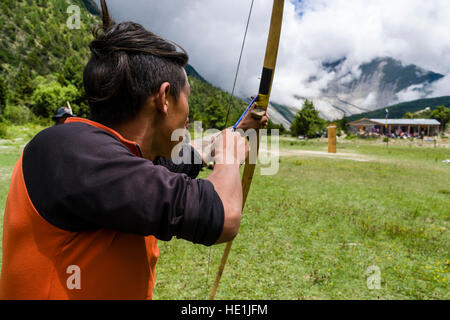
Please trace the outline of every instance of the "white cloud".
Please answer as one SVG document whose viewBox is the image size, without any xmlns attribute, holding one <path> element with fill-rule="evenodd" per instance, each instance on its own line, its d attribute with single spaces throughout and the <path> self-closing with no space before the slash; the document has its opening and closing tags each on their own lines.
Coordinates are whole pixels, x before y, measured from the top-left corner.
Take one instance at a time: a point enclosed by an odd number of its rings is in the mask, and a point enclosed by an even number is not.
<svg viewBox="0 0 450 320">
<path fill-rule="evenodd" d="M 414 85 L 407 88 L 397 93 L 398 102 L 399 101 L 408 101 L 417 100 L 425 97 L 423 89 L 424 89 L 424 85 L 422 84 L 418 84 L 420 85 Z"/>
<path fill-rule="evenodd" d="M 390 56 L 400 60 L 405 64 L 415 64 L 425 69 L 450 75 L 450 6 L 446 0 L 304 0 L 300 3 L 286 0 L 278 62 L 272 94 L 274 101 L 294 105 L 299 102 L 291 97 L 295 94 L 308 97 L 317 97 L 331 79 L 343 76 L 349 72 L 354 77 L 358 76 L 358 65 L 378 57 Z M 222 88 L 231 91 L 251 0 L 192 0 L 188 1 L 176 0 L 132 0 L 126 1 L 108 0 L 111 12 L 118 21 L 132 20 L 140 23 L 150 30 L 183 46 L 190 53 L 190 63 L 209 81 Z M 237 85 L 237 95 L 250 96 L 257 92 L 263 62 L 272 4 L 272 0 L 256 0 L 254 6 Z M 340 71 L 334 73 L 324 72 L 321 62 L 336 60 L 347 56 Z M 450 80 L 448 76 L 432 87 L 440 94 L 450 94 Z M 399 95 L 408 99 L 416 94 L 413 88 Z M 313 76 L 318 78 L 315 82 L 308 81 Z M 341 81 L 352 81 L 350 76 Z"/>
<path fill-rule="evenodd" d="M 366 107 L 371 106 L 375 104 L 377 100 L 377 93 L 375 92 L 371 92 L 367 97 L 362 103 L 361 105 L 362 107 Z"/>
<path fill-rule="evenodd" d="M 447 75 L 447 76 L 433 83 L 431 87 L 432 92 L 431 96 L 433 97 L 446 96 L 450 95 L 450 75 Z"/>
</svg>

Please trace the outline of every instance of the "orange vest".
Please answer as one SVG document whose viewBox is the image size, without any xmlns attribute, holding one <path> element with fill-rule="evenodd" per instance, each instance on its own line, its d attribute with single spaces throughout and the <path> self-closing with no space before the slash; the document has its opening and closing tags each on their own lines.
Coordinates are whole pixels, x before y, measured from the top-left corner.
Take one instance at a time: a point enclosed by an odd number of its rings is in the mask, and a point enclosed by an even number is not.
<svg viewBox="0 0 450 320">
<path fill-rule="evenodd" d="M 3 225 L 3 254 L 0 281 L 0 299 L 152 299 L 152 292 L 155 281 L 155 267 L 159 253 L 156 237 L 151 236 L 147 237 L 104 229 L 86 232 L 71 232 L 55 227 L 40 216 L 29 197 L 24 179 L 22 168 L 22 155 L 14 168 L 5 210 Z M 113 130 L 95 122 L 79 118 L 70 118 L 65 122 L 83 122 L 105 130 L 113 134 L 137 156 L 141 156 L 137 144 L 124 138 Z"/>
</svg>

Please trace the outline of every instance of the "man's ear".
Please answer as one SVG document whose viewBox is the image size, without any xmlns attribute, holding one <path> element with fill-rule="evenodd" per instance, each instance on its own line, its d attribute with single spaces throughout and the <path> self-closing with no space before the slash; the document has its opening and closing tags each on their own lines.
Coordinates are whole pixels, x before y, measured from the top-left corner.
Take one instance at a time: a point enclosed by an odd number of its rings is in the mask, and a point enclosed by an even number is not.
<svg viewBox="0 0 450 320">
<path fill-rule="evenodd" d="M 169 104 L 169 98 L 171 87 L 169 82 L 163 82 L 160 87 L 156 97 L 156 104 L 157 110 L 161 113 L 167 116 Z"/>
</svg>

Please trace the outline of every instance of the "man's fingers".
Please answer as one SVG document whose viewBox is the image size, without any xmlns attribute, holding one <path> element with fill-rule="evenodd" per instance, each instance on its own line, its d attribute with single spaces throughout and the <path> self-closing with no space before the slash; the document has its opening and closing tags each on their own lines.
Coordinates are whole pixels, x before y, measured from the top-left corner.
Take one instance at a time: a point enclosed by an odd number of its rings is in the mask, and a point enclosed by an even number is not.
<svg viewBox="0 0 450 320">
<path fill-rule="evenodd" d="M 250 111 L 256 107 L 256 102 L 254 102 L 251 106 L 249 110 L 249 112 L 252 112 Z M 251 96 L 251 101 L 253 101 L 254 97 L 255 96 Z"/>
</svg>

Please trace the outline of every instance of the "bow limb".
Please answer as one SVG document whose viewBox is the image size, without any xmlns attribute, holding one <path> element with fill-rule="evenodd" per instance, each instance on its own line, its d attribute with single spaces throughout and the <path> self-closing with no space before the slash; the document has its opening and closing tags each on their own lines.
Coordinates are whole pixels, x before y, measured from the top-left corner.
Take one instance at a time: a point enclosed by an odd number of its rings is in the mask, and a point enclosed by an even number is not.
<svg viewBox="0 0 450 320">
<path fill-rule="evenodd" d="M 252 111 L 252 117 L 261 118 L 265 113 L 269 103 L 270 94 L 273 80 L 277 57 L 281 31 L 284 6 L 284 0 L 274 0 L 273 5 L 271 20 L 264 61 L 264 65 L 261 78 L 259 91 L 256 106 Z M 247 160 L 245 164 L 244 171 L 242 178 L 243 208 L 244 208 L 250 188 L 256 165 L 256 163 L 251 163 Z M 213 301 L 232 245 L 232 241 L 227 243 L 227 244 L 223 253 L 220 266 L 209 298 Z M 259 133 L 258 131 L 257 140 L 257 153 L 259 150 Z"/>
</svg>

